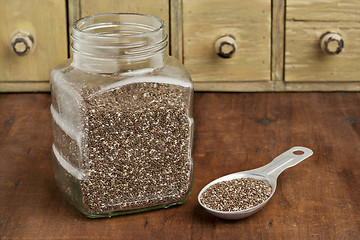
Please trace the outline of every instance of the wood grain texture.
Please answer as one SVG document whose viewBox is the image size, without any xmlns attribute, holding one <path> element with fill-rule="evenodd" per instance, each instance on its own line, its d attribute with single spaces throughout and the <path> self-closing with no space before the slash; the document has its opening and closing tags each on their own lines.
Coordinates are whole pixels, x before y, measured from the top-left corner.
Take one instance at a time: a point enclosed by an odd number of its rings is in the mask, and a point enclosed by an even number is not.
<svg viewBox="0 0 360 240">
<path fill-rule="evenodd" d="M 271 61 L 272 69 L 272 81 L 283 81 L 284 79 L 283 73 L 284 65 L 284 49 L 285 29 L 284 22 L 285 16 L 285 0 L 273 0 L 272 3 L 272 63 Z"/>
<path fill-rule="evenodd" d="M 18 0 L 9 1 L 5 0 L 0 0 L 0 63 L 0 81 L 48 81 L 50 70 L 55 66 L 63 61 L 67 58 L 67 38 L 66 15 L 66 10 L 65 1 L 59 0 L 46 0 L 42 1 L 30 0 L 26 1 Z M 34 50 L 29 55 L 19 56 L 14 53 L 10 45 L 11 39 L 20 29 L 33 35 L 35 44 Z"/>
<path fill-rule="evenodd" d="M 211 82 L 194 82 L 194 89 L 197 91 L 202 91 L 217 92 L 215 91 L 224 92 L 246 92 L 273 91 L 276 89 L 280 89 L 279 87 L 275 88 L 273 87 L 276 82 L 266 81 L 232 81 L 228 82 L 220 81 L 215 81 Z M 283 86 L 282 82 L 278 85 Z"/>
<path fill-rule="evenodd" d="M 79 19 L 81 15 L 80 10 L 81 12 L 80 4 L 80 0 L 69 0 L 67 1 L 68 11 L 68 21 L 69 33 L 71 34 L 72 29 L 72 25 L 75 21 Z"/>
<path fill-rule="evenodd" d="M 48 81 L 40 82 L 35 81 L 33 82 L 19 81 L 5 82 L 1 82 L 0 80 L 0 92 L 49 92 L 50 90 L 50 85 Z"/>
<path fill-rule="evenodd" d="M 171 15 L 170 24 L 170 39 L 171 55 L 176 58 L 183 62 L 183 13 L 182 0 L 170 0 L 170 17 Z"/>
<path fill-rule="evenodd" d="M 359 23 L 343 22 L 302 22 L 286 21 L 286 44 L 285 67 L 285 81 L 294 82 L 313 82 L 354 81 L 360 81 L 360 27 Z M 321 35 L 329 31 L 333 31 L 342 35 L 344 42 L 344 49 L 339 55 L 330 55 L 323 52 L 320 47 L 320 39 Z"/>
<path fill-rule="evenodd" d="M 167 23 L 169 23 L 169 6 L 168 1 L 164 0 L 149 1 L 137 0 L 126 0 L 122 1 L 110 0 L 99 1 L 93 0 L 80 0 L 80 13 L 81 17 L 97 14 L 103 13 L 124 12 L 150 14 L 158 17 L 162 19 Z"/>
<path fill-rule="evenodd" d="M 232 81 L 269 81 L 271 69 L 270 64 L 270 51 L 271 5 L 269 1 L 261 0 L 250 1 L 200 0 L 195 1 L 189 0 L 183 0 L 184 56 L 184 63 L 195 82 Z M 214 44 L 217 39 L 226 34 L 231 34 L 236 38 L 238 49 L 232 58 L 226 59 L 217 56 L 214 49 Z"/>
<path fill-rule="evenodd" d="M 195 82 L 194 86 L 197 91 L 210 92 L 301 92 L 322 91 L 326 92 L 339 91 L 360 91 L 360 82 L 320 82 L 285 82 L 281 81 L 267 82 L 251 82 L 240 81 L 236 82 Z"/>
<path fill-rule="evenodd" d="M 302 91 L 322 91 L 326 92 L 337 91 L 360 91 L 360 82 L 343 82 L 340 81 L 336 82 L 305 82 L 307 83 L 301 82 L 285 82 L 284 84 L 284 88 L 287 91 L 297 92 Z"/>
<path fill-rule="evenodd" d="M 67 18 L 68 16 L 68 31 L 69 35 L 68 44 L 69 44 L 68 49 L 69 49 L 68 54 L 71 58 L 72 57 L 71 42 L 72 44 L 71 38 L 72 30 L 72 26 L 74 22 L 80 18 L 80 0 L 68 0 L 67 3 L 68 13 Z"/>
<path fill-rule="evenodd" d="M 323 21 L 327 22 L 342 21 L 347 21 L 360 22 L 360 0 L 314 0 L 310 1 L 298 0 L 286 0 L 286 19 L 291 20 Z"/>
<path fill-rule="evenodd" d="M 0 193 L 0 239 L 177 239 L 351 239 L 357 239 L 360 234 L 360 157 L 359 153 L 360 141 L 360 93 L 227 93 L 196 93 L 194 97 L 195 140 L 194 157 L 195 167 L 193 192 L 185 204 L 176 207 L 107 219 L 88 219 L 63 199 L 56 185 L 51 160 L 51 147 L 52 139 L 49 106 L 50 106 L 50 94 L 0 94 Z M 197 204 L 197 193 L 210 181 L 228 173 L 255 168 L 266 164 L 276 156 L 294 145 L 301 145 L 311 148 L 314 152 L 313 156 L 296 166 L 285 171 L 279 178 L 276 192 L 265 208 L 249 218 L 238 221 L 225 221 L 209 215 Z"/>
</svg>

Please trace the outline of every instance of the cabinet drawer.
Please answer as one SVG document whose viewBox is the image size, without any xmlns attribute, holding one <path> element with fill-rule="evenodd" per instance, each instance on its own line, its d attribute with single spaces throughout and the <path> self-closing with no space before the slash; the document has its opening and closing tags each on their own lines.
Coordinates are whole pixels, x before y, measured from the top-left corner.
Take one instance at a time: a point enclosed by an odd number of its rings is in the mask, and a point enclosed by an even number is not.
<svg viewBox="0 0 360 240">
<path fill-rule="evenodd" d="M 67 38 L 66 15 L 66 8 L 65 1 L 43 0 L 45 1 L 29 0 L 25 1 L 19 0 L 14 0 L 10 1 L 4 0 L 0 0 L 0 36 L 0 91 L 44 91 L 49 90 L 49 86 L 48 82 L 50 70 L 56 65 L 67 59 Z"/>
<path fill-rule="evenodd" d="M 286 82 L 351 82 L 360 80 L 360 28 L 359 24 L 360 18 L 360 0 L 345 1 L 335 0 L 305 2 L 298 0 L 288 0 L 286 10 L 285 61 L 285 76 L 284 78 Z M 328 54 L 337 50 L 338 54 Z M 320 46 L 321 38 L 323 43 L 322 50 Z M 330 49 L 332 43 L 334 50 Z"/>
<path fill-rule="evenodd" d="M 285 81 L 307 81 L 311 82 L 324 81 L 360 81 L 360 28 L 359 23 L 340 23 L 318 22 L 287 22 L 286 41 L 285 70 Z M 344 44 L 343 50 L 338 54 L 328 54 L 322 51 L 320 47 L 320 37 L 329 30 L 338 33 L 342 36 Z"/>
<path fill-rule="evenodd" d="M 249 81 L 270 81 L 270 46 L 271 36 L 270 32 L 271 26 L 271 5 L 269 1 L 263 0 L 248 1 L 226 0 L 184 0 L 183 3 L 183 53 L 184 63 L 191 75 L 194 82 L 214 82 Z M 234 39 L 236 50 L 231 58 L 224 58 L 217 55 L 215 48 L 215 42 L 221 37 L 226 35 L 229 40 L 229 36 Z M 223 42 L 228 43 L 226 39 Z"/>
<path fill-rule="evenodd" d="M 313 0 L 309 1 L 299 0 L 286 0 L 286 14 L 288 20 L 295 20 L 318 21 L 324 21 L 328 22 L 341 21 L 360 21 L 360 0 Z"/>
</svg>

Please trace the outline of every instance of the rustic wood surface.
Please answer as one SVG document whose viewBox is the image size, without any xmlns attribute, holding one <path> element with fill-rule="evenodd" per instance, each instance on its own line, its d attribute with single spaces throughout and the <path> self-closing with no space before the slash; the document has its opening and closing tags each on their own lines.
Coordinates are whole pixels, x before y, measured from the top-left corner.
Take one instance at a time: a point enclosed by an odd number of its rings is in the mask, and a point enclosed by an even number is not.
<svg viewBox="0 0 360 240">
<path fill-rule="evenodd" d="M 195 173 L 193 192 L 185 204 L 175 207 L 107 219 L 88 219 L 66 202 L 57 188 L 54 177 L 51 158 L 51 149 L 52 139 L 49 108 L 51 99 L 49 94 L 0 94 L 0 101 L 0 239 L 327 239 L 357 239 L 360 235 L 360 110 L 360 93 L 196 93 L 194 106 L 195 128 L 195 147 L 194 151 Z M 276 156 L 294 145 L 301 145 L 313 149 L 314 155 L 298 165 L 285 171 L 279 178 L 276 193 L 265 208 L 256 214 L 246 219 L 238 221 L 225 221 L 209 215 L 197 204 L 197 195 L 202 187 L 212 180 L 228 173 L 255 168 L 266 164 Z"/>
</svg>

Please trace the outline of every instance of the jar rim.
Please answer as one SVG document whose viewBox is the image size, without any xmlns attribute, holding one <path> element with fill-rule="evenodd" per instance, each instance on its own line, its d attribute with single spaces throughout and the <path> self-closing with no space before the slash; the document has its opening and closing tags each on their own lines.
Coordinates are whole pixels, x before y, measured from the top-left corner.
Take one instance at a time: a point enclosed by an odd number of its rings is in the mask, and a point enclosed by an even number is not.
<svg viewBox="0 0 360 240">
<path fill-rule="evenodd" d="M 120 65 L 135 63 L 154 62 L 155 60 L 162 64 L 165 50 L 168 45 L 168 35 L 166 31 L 166 24 L 162 19 L 150 15 L 134 13 L 108 13 L 104 14 L 92 15 L 80 19 L 74 22 L 72 28 L 71 41 L 71 50 L 73 54 L 73 66 L 89 70 L 99 65 L 99 70 L 104 71 L 104 64 L 109 70 L 105 70 L 108 72 L 118 71 Z"/>
</svg>

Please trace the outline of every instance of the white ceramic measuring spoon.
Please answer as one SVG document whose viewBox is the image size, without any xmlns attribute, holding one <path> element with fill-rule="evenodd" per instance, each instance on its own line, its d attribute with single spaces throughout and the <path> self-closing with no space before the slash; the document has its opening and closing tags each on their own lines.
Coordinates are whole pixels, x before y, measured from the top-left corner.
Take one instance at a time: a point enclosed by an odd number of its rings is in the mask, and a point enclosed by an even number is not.
<svg viewBox="0 0 360 240">
<path fill-rule="evenodd" d="M 313 154 L 313 150 L 303 147 L 297 146 L 290 149 L 278 156 L 272 161 L 266 165 L 252 170 L 235 173 L 224 176 L 217 179 L 211 182 L 204 187 L 200 192 L 198 196 L 198 200 L 201 206 L 207 210 L 210 213 L 216 216 L 224 219 L 228 219 L 232 220 L 245 218 L 253 214 L 263 208 L 269 200 L 273 195 L 276 189 L 277 181 L 278 176 L 286 169 L 296 165 Z M 269 183 L 272 189 L 270 197 L 266 200 L 260 204 L 253 207 L 245 210 L 235 211 L 220 211 L 209 208 L 202 203 L 200 198 L 204 191 L 211 186 L 219 182 L 228 181 L 241 178 L 253 178 L 263 180 Z"/>
</svg>

